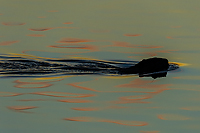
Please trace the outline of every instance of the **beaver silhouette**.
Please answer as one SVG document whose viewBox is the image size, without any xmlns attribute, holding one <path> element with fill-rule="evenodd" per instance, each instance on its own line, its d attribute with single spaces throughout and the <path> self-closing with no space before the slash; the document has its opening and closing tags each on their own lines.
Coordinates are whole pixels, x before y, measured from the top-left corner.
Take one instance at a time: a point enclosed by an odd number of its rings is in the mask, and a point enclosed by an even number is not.
<svg viewBox="0 0 200 133">
<path fill-rule="evenodd" d="M 47 74 L 51 74 L 78 75 L 95 74 L 113 75 L 123 75 L 136 74 L 140 76 L 138 77 L 151 77 L 155 79 L 158 78 L 162 77 L 166 77 L 168 71 L 174 70 L 178 68 L 178 64 L 169 64 L 167 59 L 165 58 L 160 58 L 156 57 L 145 59 L 139 62 L 130 62 L 124 61 L 120 62 L 110 61 L 88 60 L 84 60 L 62 59 L 48 59 L 34 60 L 21 57 L 17 57 L 1 56 L 0 67 L 0 74 L 4 75 L 19 76 L 19 77 L 35 75 L 44 76 Z"/>
<path fill-rule="evenodd" d="M 144 59 L 137 64 L 128 68 L 122 69 L 119 70 L 121 74 L 138 74 L 140 78 L 141 77 L 151 77 L 155 79 L 159 77 L 166 77 L 169 66 L 168 60 L 164 58 L 160 58 L 154 57 L 155 58 Z"/>
</svg>

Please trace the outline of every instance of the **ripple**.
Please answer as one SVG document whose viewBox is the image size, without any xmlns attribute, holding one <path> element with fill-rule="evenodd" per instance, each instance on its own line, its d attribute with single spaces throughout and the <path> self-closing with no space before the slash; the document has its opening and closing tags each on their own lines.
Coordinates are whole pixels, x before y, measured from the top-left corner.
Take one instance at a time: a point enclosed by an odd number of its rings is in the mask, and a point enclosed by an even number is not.
<svg viewBox="0 0 200 133">
<path fill-rule="evenodd" d="M 120 120 L 116 120 L 104 119 L 92 117 L 72 117 L 70 118 L 65 118 L 64 120 L 72 121 L 87 122 L 101 122 L 112 123 L 121 125 L 130 126 L 145 126 L 149 124 L 147 122 L 139 121 L 130 121 Z"/>
<path fill-rule="evenodd" d="M 42 95 L 56 97 L 67 97 L 76 98 L 91 97 L 95 96 L 95 94 L 82 94 L 74 93 L 60 92 L 54 92 L 48 91 L 46 92 L 39 92 L 29 93 L 31 94 Z"/>
<path fill-rule="evenodd" d="M 27 23 L 14 22 L 2 22 L 3 25 L 8 26 L 18 26 L 25 25 Z"/>
<path fill-rule="evenodd" d="M 162 120 L 187 120 L 191 118 L 181 115 L 175 114 L 159 114 L 157 117 Z"/>
<path fill-rule="evenodd" d="M 143 35 L 141 34 L 124 34 L 124 36 L 134 37 L 141 36 Z"/>
<path fill-rule="evenodd" d="M 88 100 L 78 99 L 64 99 L 60 100 L 56 100 L 60 102 L 73 103 L 92 103 L 93 101 L 92 100 Z"/>
<path fill-rule="evenodd" d="M 0 42 L 0 45 L 4 46 L 5 45 L 11 45 L 15 43 L 16 43 L 20 42 L 17 40 L 15 41 L 8 41 Z"/>
<path fill-rule="evenodd" d="M 0 92 L 0 97 L 8 97 L 21 95 L 24 93 L 20 93 L 6 92 Z"/>
</svg>

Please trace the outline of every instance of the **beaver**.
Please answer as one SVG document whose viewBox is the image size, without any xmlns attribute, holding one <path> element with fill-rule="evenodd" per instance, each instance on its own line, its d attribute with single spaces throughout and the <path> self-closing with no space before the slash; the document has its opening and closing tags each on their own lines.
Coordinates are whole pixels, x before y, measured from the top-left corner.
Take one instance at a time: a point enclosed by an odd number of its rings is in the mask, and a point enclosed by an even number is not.
<svg viewBox="0 0 200 133">
<path fill-rule="evenodd" d="M 84 60 L 62 59 L 56 59 L 36 60 L 28 59 L 20 57 L 14 59 L 9 57 L 0 57 L 4 59 L 0 61 L 0 74 L 8 75 L 17 75 L 21 76 L 26 75 L 32 76 L 30 75 L 38 75 L 55 74 L 55 73 L 59 74 L 76 75 L 90 74 L 119 75 L 125 75 L 136 74 L 140 76 L 138 77 L 151 77 L 155 79 L 158 78 L 162 77 L 166 77 L 168 71 L 173 70 L 178 68 L 179 67 L 175 64 L 169 64 L 167 59 L 165 58 L 160 58 L 156 57 L 145 59 L 141 61 L 137 62 L 129 62 L 131 63 L 123 62 L 106 61 L 92 60 Z M 170 68 L 168 67 L 171 66 Z"/>
</svg>

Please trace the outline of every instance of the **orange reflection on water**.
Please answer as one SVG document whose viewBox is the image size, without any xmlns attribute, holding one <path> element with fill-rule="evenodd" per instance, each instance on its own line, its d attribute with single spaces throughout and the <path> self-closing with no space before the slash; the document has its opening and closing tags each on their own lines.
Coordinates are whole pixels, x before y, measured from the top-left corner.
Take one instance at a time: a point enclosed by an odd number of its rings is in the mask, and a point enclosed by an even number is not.
<svg viewBox="0 0 200 133">
<path fill-rule="evenodd" d="M 157 89 L 155 90 L 159 89 L 163 89 L 165 90 L 169 88 L 166 88 L 172 84 L 151 84 L 152 81 L 144 80 L 141 78 L 137 78 L 135 79 L 129 83 L 127 84 L 118 85 L 115 87 L 123 87 L 132 88 L 136 88 L 151 89 Z"/>
<path fill-rule="evenodd" d="M 156 116 L 158 117 L 158 118 L 162 120 L 187 120 L 191 118 L 185 116 L 174 114 L 160 114 Z"/>
<path fill-rule="evenodd" d="M 79 93 L 74 93 L 60 92 L 55 92 L 47 91 L 45 92 L 39 92 L 29 93 L 31 94 L 42 95 L 46 96 L 59 97 L 64 97 L 79 98 L 88 97 L 97 96 L 94 94 L 79 94 L 81 93 L 77 94 Z"/>
<path fill-rule="evenodd" d="M 11 45 L 15 43 L 18 43 L 20 41 L 3 41 L 5 42 L 0 42 L 0 45 Z"/>
<path fill-rule="evenodd" d="M 92 51 L 98 51 L 98 48 L 96 46 L 87 44 L 61 44 L 57 45 L 51 45 L 47 47 L 60 48 L 76 49 L 84 49 Z"/>
<path fill-rule="evenodd" d="M 86 39 L 72 38 L 64 38 L 56 42 L 59 43 L 77 43 L 90 42 L 94 42 L 94 40 Z"/>
<path fill-rule="evenodd" d="M 136 37 L 137 36 L 142 36 L 142 34 L 124 34 L 124 36 Z"/>
<path fill-rule="evenodd" d="M 23 82 L 19 80 L 16 80 L 13 82 L 18 84 L 13 87 L 22 88 L 44 88 L 52 86 L 53 84 L 48 83 L 48 81 L 46 82 Z M 22 87 L 26 85 L 39 85 L 41 86 L 36 86 L 32 87 L 28 86 L 24 87 Z"/>
<path fill-rule="evenodd" d="M 179 109 L 185 110 L 192 111 L 200 111 L 200 106 L 193 106 L 189 107 L 185 107 Z"/>
<path fill-rule="evenodd" d="M 87 122 L 101 122 L 112 123 L 121 125 L 132 126 L 145 126 L 149 124 L 147 122 L 139 121 L 130 121 L 120 120 L 116 120 L 104 119 L 92 117 L 72 117 L 70 118 L 65 118 L 64 120 L 72 121 Z"/>
<path fill-rule="evenodd" d="M 36 31 L 45 31 L 55 29 L 62 28 L 73 29 L 78 27 L 54 27 L 52 28 L 31 28 L 27 30 Z"/>
<path fill-rule="evenodd" d="M 24 93 L 20 93 L 6 92 L 0 92 L 0 97 L 6 97 L 15 96 L 22 95 Z"/>
<path fill-rule="evenodd" d="M 143 101 L 141 100 L 148 99 L 152 98 L 152 96 L 148 95 L 138 95 L 136 96 L 129 96 L 119 97 L 119 101 L 114 102 L 114 103 L 119 104 L 134 103 L 150 103 L 148 102 Z"/>
<path fill-rule="evenodd" d="M 96 107 L 97 108 L 93 107 L 80 107 L 78 108 L 71 108 L 71 109 L 79 111 L 98 111 L 100 109 Z"/>
<path fill-rule="evenodd" d="M 164 46 L 155 46 L 141 45 L 137 45 L 131 44 L 127 42 L 119 42 L 113 41 L 113 46 L 122 47 L 135 48 L 149 48 L 147 49 L 156 48 L 161 48 Z"/>
<path fill-rule="evenodd" d="M 140 133 L 160 133 L 160 131 L 140 131 Z"/>
<path fill-rule="evenodd" d="M 149 99 L 154 98 L 152 97 L 160 93 L 161 93 L 166 90 L 170 90 L 171 89 L 167 87 L 171 85 L 172 84 L 151 84 L 151 82 L 146 80 L 142 80 L 141 78 L 136 78 L 138 79 L 135 79 L 129 83 L 128 84 L 124 84 L 116 86 L 116 87 L 120 87 L 131 88 L 144 89 L 140 91 L 131 91 L 129 92 L 143 93 L 147 93 L 146 95 L 142 95 L 130 96 L 119 97 L 119 100 L 112 102 L 113 103 L 119 104 L 134 103 L 149 103 L 151 102 L 146 102 L 142 100 Z"/>
<path fill-rule="evenodd" d="M 69 103 L 92 103 L 93 101 L 92 100 L 88 100 L 78 99 L 64 99 L 62 100 L 57 100 L 57 101 Z"/>
<path fill-rule="evenodd" d="M 13 22 L 2 22 L 3 25 L 8 26 L 16 26 L 25 25 L 27 23 L 23 23 Z"/>
<path fill-rule="evenodd" d="M 75 82 L 77 83 L 72 83 L 66 84 L 80 89 L 87 90 L 97 92 L 101 92 L 99 91 L 91 88 L 80 86 L 77 85 L 83 82 Z"/>
<path fill-rule="evenodd" d="M 171 39 L 178 39 L 171 36 L 166 36 L 166 38 Z"/>
<path fill-rule="evenodd" d="M 11 110 L 17 111 L 20 112 L 29 113 L 24 111 L 26 110 L 33 109 L 35 108 L 39 108 L 35 106 L 8 106 L 7 108 Z"/>
<path fill-rule="evenodd" d="M 46 35 L 38 34 L 29 34 L 26 36 L 37 37 L 44 37 Z"/>
<path fill-rule="evenodd" d="M 46 16 L 38 16 L 38 18 L 46 18 Z"/>
<path fill-rule="evenodd" d="M 62 24 L 73 24 L 73 22 L 65 22 Z"/>
<path fill-rule="evenodd" d="M 30 101 L 46 101 L 46 99 L 20 99 L 22 100 L 18 100 L 16 101 L 21 101 L 25 102 Z"/>
<path fill-rule="evenodd" d="M 30 29 L 28 30 L 35 31 L 45 31 L 53 29 L 54 28 L 37 28 L 35 29 Z"/>
<path fill-rule="evenodd" d="M 176 50 L 159 50 L 161 51 L 157 51 L 155 52 L 164 53 L 172 53 L 174 51 L 178 51 Z"/>
</svg>

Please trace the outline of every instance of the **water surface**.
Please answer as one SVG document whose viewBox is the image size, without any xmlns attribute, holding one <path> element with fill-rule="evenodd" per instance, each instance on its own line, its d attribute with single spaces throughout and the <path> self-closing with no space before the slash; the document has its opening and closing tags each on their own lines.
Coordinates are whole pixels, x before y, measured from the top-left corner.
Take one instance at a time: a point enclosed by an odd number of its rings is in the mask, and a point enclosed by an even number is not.
<svg viewBox="0 0 200 133">
<path fill-rule="evenodd" d="M 20 0 L 10 0 L 8 1 L 1 1 L 0 10 L 0 54 L 9 55 L 31 59 L 73 59 L 113 61 L 139 61 L 145 58 L 155 57 L 154 56 L 167 58 L 171 62 L 180 63 L 180 69 L 169 72 L 166 78 L 161 78 L 154 80 L 151 78 L 140 78 L 134 75 L 119 76 L 107 75 L 57 75 L 33 77 L 4 77 L 0 79 L 1 86 L 0 95 L 1 104 L 0 125 L 0 131 L 8 133 L 17 132 L 17 133 L 26 132 L 34 133 L 37 132 L 46 132 L 50 133 L 59 132 L 63 133 L 68 132 L 77 133 L 86 132 L 93 133 L 112 132 L 119 133 L 123 132 L 150 133 L 173 133 L 182 132 L 184 133 L 200 131 L 199 124 L 200 120 L 199 115 L 200 108 L 199 103 L 199 80 L 200 64 L 198 60 L 200 36 L 199 1 L 195 0 L 189 2 L 185 0 L 162 1 L 118 0 L 102 1 L 96 0 L 51 1 L 45 0 L 40 1 Z"/>
</svg>

